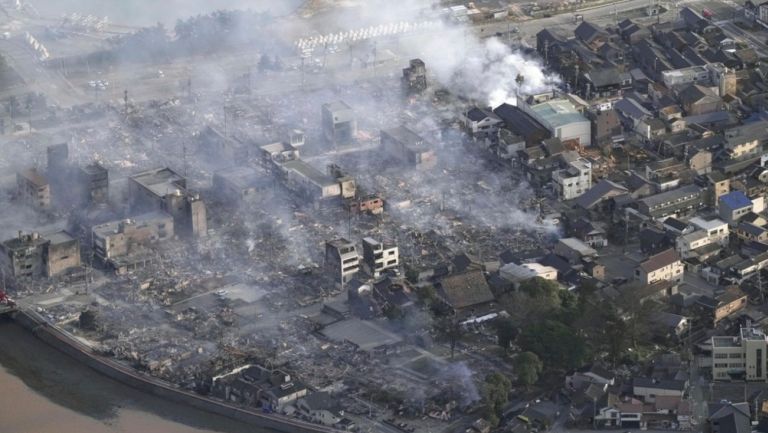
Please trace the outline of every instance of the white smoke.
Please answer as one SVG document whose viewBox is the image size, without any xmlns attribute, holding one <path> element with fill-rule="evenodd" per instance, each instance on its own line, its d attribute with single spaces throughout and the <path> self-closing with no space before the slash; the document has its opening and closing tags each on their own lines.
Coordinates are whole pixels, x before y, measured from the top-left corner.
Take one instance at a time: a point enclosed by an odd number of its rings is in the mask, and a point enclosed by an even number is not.
<svg viewBox="0 0 768 433">
<path fill-rule="evenodd" d="M 482 40 L 472 34 L 470 29 L 463 30 L 459 27 L 447 28 L 439 37 L 428 38 L 422 51 L 427 66 L 440 83 L 459 95 L 493 107 L 506 103 L 515 104 L 518 94 L 528 94 L 548 91 L 561 81 L 559 77 L 545 72 L 540 60 L 524 55 L 519 49 L 514 49 L 495 37 Z"/>
</svg>

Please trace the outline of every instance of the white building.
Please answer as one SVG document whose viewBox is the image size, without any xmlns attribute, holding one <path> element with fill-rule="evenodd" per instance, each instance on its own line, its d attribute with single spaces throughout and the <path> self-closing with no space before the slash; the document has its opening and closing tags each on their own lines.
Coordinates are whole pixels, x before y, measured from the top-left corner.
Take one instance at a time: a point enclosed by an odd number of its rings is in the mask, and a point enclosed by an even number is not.
<svg viewBox="0 0 768 433">
<path fill-rule="evenodd" d="M 325 266 L 327 270 L 341 286 L 349 282 L 352 278 L 356 276 L 359 269 L 359 256 L 357 252 L 355 244 L 345 239 L 341 238 L 335 240 L 326 242 L 325 259 Z"/>
<path fill-rule="evenodd" d="M 762 331 L 754 328 L 741 328 L 739 337 L 712 336 L 712 376 L 715 380 L 726 381 L 734 380 L 765 381 L 768 377 L 767 373 L 768 367 L 766 360 L 768 356 L 768 339 Z"/>
<path fill-rule="evenodd" d="M 571 200 L 581 195 L 592 187 L 592 172 L 591 163 L 587 160 L 583 158 L 579 158 L 569 163 L 569 167 L 553 172 L 552 176 L 554 185 L 557 192 L 561 199 L 566 200 Z"/>
<path fill-rule="evenodd" d="M 713 244 L 726 245 L 729 239 L 729 231 L 727 223 L 719 219 L 706 220 L 699 217 L 694 217 L 688 222 L 698 230 L 684 234 L 676 239 L 676 249 L 682 258 L 685 259 L 695 256 L 694 250 Z"/>
<path fill-rule="evenodd" d="M 399 250 L 397 246 L 391 245 L 387 245 L 372 238 L 368 237 L 363 239 L 363 265 L 366 272 L 375 278 L 381 276 L 383 272 L 389 269 L 397 269 L 399 265 Z"/>
<path fill-rule="evenodd" d="M 556 268 L 543 265 L 533 262 L 535 263 L 524 263 L 519 265 L 514 263 L 510 263 L 503 266 L 500 270 L 500 276 L 506 280 L 516 284 L 528 279 L 536 277 L 540 277 L 549 280 L 557 280 L 558 273 Z"/>
<path fill-rule="evenodd" d="M 672 281 L 681 282 L 683 278 L 684 266 L 677 252 L 673 249 L 669 249 L 650 257 L 639 265 L 635 272 L 637 278 L 644 284 L 649 285 L 659 281 Z"/>
<path fill-rule="evenodd" d="M 548 101 L 530 105 L 520 101 L 519 108 L 531 116 L 549 130 L 553 136 L 564 141 L 574 140 L 583 146 L 591 146 L 591 122 L 581 113 L 577 110 L 573 103 L 566 99 L 554 99 Z"/>
</svg>

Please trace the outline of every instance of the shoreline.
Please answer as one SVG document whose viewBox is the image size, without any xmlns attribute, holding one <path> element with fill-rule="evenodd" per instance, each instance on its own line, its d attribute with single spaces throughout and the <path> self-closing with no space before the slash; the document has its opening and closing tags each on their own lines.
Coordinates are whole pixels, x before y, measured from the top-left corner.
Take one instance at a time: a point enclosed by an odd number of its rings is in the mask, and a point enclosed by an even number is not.
<svg viewBox="0 0 768 433">
<path fill-rule="evenodd" d="M 180 389 L 171 384 L 137 371 L 112 359 L 93 353 L 90 348 L 77 341 L 65 331 L 51 325 L 36 313 L 19 308 L 8 318 L 46 344 L 101 374 L 137 390 L 177 403 L 258 427 L 286 433 L 338 433 L 342 431 L 333 428 L 275 414 L 264 413 L 255 408 L 251 409 L 236 406 Z"/>
</svg>

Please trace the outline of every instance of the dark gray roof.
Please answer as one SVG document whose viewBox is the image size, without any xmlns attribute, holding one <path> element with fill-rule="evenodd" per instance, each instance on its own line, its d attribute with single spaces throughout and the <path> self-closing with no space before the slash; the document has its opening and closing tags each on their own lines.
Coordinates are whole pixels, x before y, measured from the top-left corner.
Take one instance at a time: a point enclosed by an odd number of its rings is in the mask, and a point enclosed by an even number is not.
<svg viewBox="0 0 768 433">
<path fill-rule="evenodd" d="M 582 21 L 582 23 L 575 29 L 574 33 L 576 37 L 587 43 L 591 42 L 597 37 L 601 35 L 605 35 L 606 33 L 603 29 L 593 24 L 586 21 Z"/>
<path fill-rule="evenodd" d="M 651 116 L 651 112 L 645 108 L 635 100 L 630 98 L 625 97 L 614 104 L 614 109 L 620 112 L 626 116 L 635 119 L 639 119 Z"/>
<path fill-rule="evenodd" d="M 489 110 L 482 109 L 477 107 L 474 107 L 467 112 L 467 118 L 472 121 L 477 122 L 481 121 L 487 118 L 495 119 L 498 120 L 499 118 L 496 114 Z"/>
<path fill-rule="evenodd" d="M 440 288 L 447 301 L 452 307 L 457 309 L 469 307 L 494 301 L 495 299 L 487 283 L 482 271 L 470 271 L 459 274 L 449 276 L 443 279 L 440 283 Z"/>
<path fill-rule="evenodd" d="M 492 111 L 504 122 L 506 128 L 513 133 L 527 139 L 535 135 L 541 136 L 543 140 L 551 136 L 549 131 L 532 117 L 525 113 L 517 107 L 504 103 Z"/>
<path fill-rule="evenodd" d="M 585 74 L 585 78 L 596 87 L 602 87 L 621 84 L 622 79 L 621 74 L 617 68 L 612 67 L 610 68 L 605 68 L 593 70 Z"/>
<path fill-rule="evenodd" d="M 628 192 L 627 188 L 606 179 L 602 179 L 583 194 L 575 199 L 575 204 L 585 209 L 590 209 L 602 201 L 617 195 Z"/>
</svg>

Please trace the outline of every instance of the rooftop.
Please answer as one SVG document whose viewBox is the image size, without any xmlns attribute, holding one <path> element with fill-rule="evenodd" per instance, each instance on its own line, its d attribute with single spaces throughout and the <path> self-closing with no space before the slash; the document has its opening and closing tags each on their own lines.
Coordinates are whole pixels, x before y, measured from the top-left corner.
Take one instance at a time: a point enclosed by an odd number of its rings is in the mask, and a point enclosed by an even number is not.
<svg viewBox="0 0 768 433">
<path fill-rule="evenodd" d="M 645 261 L 640 264 L 640 268 L 644 271 L 648 273 L 655 271 L 671 264 L 675 262 L 680 260 L 678 255 L 675 249 L 669 249 L 657 254 L 650 257 Z"/>
<path fill-rule="evenodd" d="M 18 173 L 21 177 L 32 183 L 36 186 L 41 187 L 49 184 L 46 178 L 39 172 L 34 167 L 29 169 L 23 170 Z"/>
<path fill-rule="evenodd" d="M 150 191 L 157 196 L 162 197 L 180 192 L 184 188 L 185 178 L 168 167 L 153 169 L 138 173 L 130 177 L 134 181 Z"/>
<path fill-rule="evenodd" d="M 589 122 L 581 113 L 580 114 L 569 100 L 560 100 L 551 100 L 530 106 L 529 109 L 534 113 L 538 120 L 550 127 L 550 129 L 554 129 L 574 123 Z"/>
<path fill-rule="evenodd" d="M 302 160 L 298 159 L 296 160 L 286 161 L 281 165 L 287 170 L 292 171 L 307 179 L 314 184 L 320 187 L 322 187 L 336 184 L 336 181 L 331 177 Z"/>
<path fill-rule="evenodd" d="M 362 350 L 367 351 L 373 350 L 380 347 L 394 345 L 402 342 L 402 338 L 393 333 L 388 331 L 378 324 L 374 322 L 354 318 L 347 320 L 337 322 L 328 326 L 321 331 L 323 335 L 332 340 L 342 342 L 350 342 Z"/>
<path fill-rule="evenodd" d="M 731 209 L 739 209 L 747 207 L 751 207 L 753 203 L 742 191 L 733 191 L 721 196 L 719 199 L 720 204 L 726 206 Z"/>
</svg>

